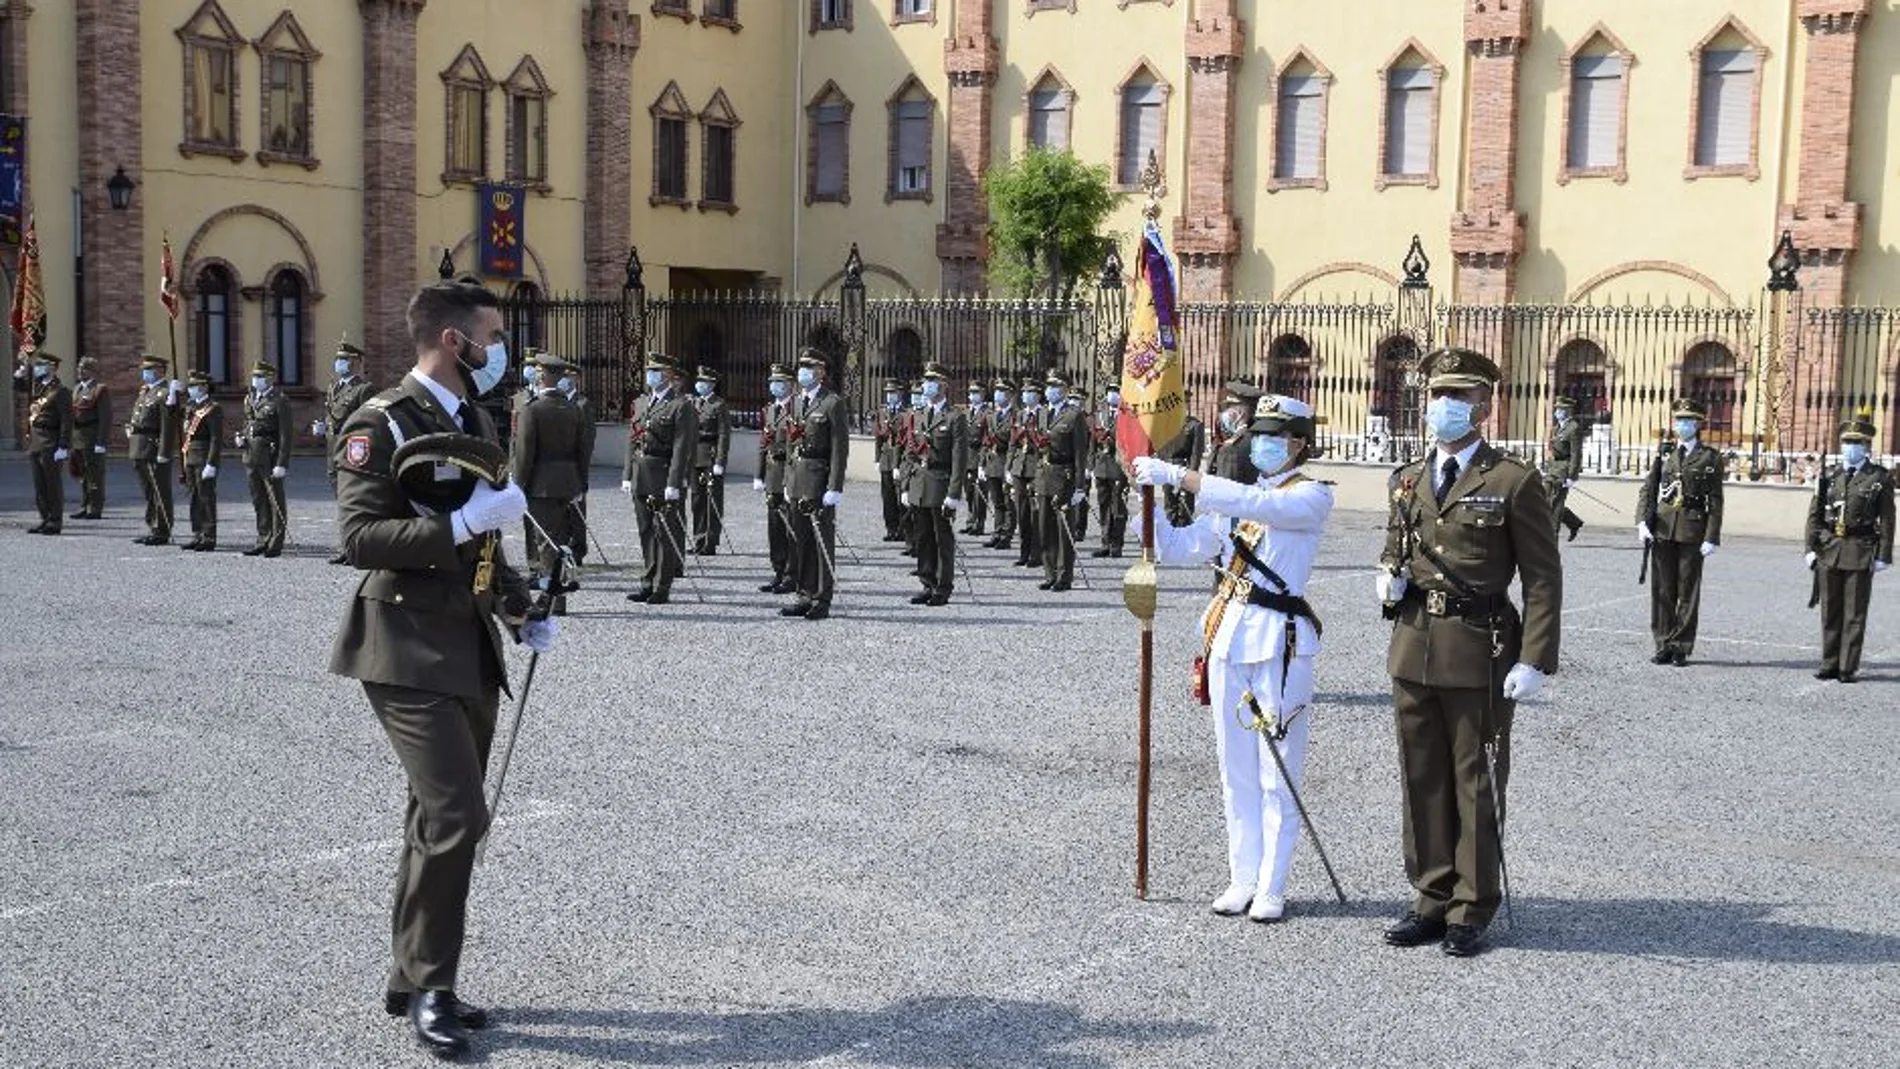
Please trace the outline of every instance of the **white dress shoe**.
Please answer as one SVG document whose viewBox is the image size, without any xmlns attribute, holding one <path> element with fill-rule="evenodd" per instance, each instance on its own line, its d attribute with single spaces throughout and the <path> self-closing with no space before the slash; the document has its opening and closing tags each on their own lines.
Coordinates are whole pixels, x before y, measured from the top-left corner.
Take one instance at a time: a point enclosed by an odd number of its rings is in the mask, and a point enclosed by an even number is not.
<svg viewBox="0 0 1900 1069">
<path fill-rule="evenodd" d="M 1278 921 L 1283 918 L 1285 911 L 1285 901 L 1283 896 L 1267 894 L 1255 895 L 1248 911 L 1248 917 L 1255 922 L 1268 923 Z"/>
<path fill-rule="evenodd" d="M 1237 916 L 1246 911 L 1253 896 L 1253 889 L 1244 885 L 1235 884 L 1230 886 L 1212 902 L 1211 907 L 1213 913 L 1224 916 Z"/>
</svg>

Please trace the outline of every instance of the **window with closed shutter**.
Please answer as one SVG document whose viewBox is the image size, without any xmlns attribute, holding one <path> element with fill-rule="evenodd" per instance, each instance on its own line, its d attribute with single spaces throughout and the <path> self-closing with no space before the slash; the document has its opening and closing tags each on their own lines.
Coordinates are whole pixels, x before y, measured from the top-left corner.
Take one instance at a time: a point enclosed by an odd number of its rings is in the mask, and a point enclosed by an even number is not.
<svg viewBox="0 0 1900 1069">
<path fill-rule="evenodd" d="M 1275 163 L 1274 176 L 1281 181 L 1315 180 L 1319 177 L 1324 81 L 1315 74 L 1291 74 L 1280 79 L 1276 124 Z"/>
<path fill-rule="evenodd" d="M 1396 67 L 1387 74 L 1386 134 L 1383 174 L 1388 177 L 1428 178 L 1431 170 L 1433 103 L 1435 87 L 1435 74 L 1425 67 Z"/>
<path fill-rule="evenodd" d="M 849 126 L 844 105 L 840 103 L 825 103 L 816 108 L 814 128 L 816 162 L 813 187 L 814 195 L 822 197 L 838 197 L 846 192 Z"/>
<path fill-rule="evenodd" d="M 893 192 L 899 194 L 920 194 L 928 192 L 930 185 L 930 166 L 932 118 L 932 103 L 928 100 L 904 100 L 896 103 L 894 116 L 895 138 Z"/>
<path fill-rule="evenodd" d="M 1029 141 L 1032 146 L 1055 150 L 1067 149 L 1070 145 L 1068 92 L 1060 87 L 1046 87 L 1035 90 L 1030 96 Z"/>
<path fill-rule="evenodd" d="M 1572 65 L 1569 129 L 1567 133 L 1567 164 L 1572 170 L 1609 170 L 1620 166 L 1624 64 L 1621 56 L 1615 55 L 1576 56 Z"/>
<path fill-rule="evenodd" d="M 1159 161 L 1163 154 L 1162 129 L 1166 93 L 1159 84 L 1151 80 L 1129 82 L 1123 87 L 1121 95 L 1120 143 L 1121 151 L 1117 169 L 1117 183 L 1124 186 L 1134 186 L 1140 182 L 1141 173 L 1151 154 Z"/>
<path fill-rule="evenodd" d="M 683 119 L 663 118 L 656 123 L 657 154 L 655 183 L 657 197 L 672 200 L 685 200 L 687 195 L 687 124 Z"/>
<path fill-rule="evenodd" d="M 1695 164 L 1700 167 L 1744 167 L 1752 162 L 1755 114 L 1756 54 L 1751 50 L 1709 50 L 1702 53 L 1698 106 Z"/>
<path fill-rule="evenodd" d="M 734 145 L 735 131 L 731 126 L 707 125 L 704 129 L 704 171 L 702 199 L 710 203 L 726 205 L 735 203 L 734 184 Z"/>
</svg>

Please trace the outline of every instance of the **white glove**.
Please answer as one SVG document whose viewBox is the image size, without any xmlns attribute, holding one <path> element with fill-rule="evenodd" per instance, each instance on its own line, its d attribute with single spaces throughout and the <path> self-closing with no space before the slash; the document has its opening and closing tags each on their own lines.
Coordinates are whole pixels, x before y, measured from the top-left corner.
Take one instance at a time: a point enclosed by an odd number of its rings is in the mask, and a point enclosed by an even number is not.
<svg viewBox="0 0 1900 1069">
<path fill-rule="evenodd" d="M 620 485 L 621 492 L 631 494 L 633 490 L 633 483 L 629 480 L 623 480 Z"/>
<path fill-rule="evenodd" d="M 1138 485 L 1172 487 L 1180 486 L 1187 472 L 1186 468 L 1152 456 L 1137 457 L 1133 462 L 1134 482 Z"/>
<path fill-rule="evenodd" d="M 1705 541 L 1700 546 L 1700 554 L 1705 558 L 1712 555 L 1716 552 L 1717 546 L 1713 543 Z"/>
<path fill-rule="evenodd" d="M 1510 669 L 1502 684 L 1502 696 L 1509 700 L 1527 700 L 1538 694 L 1544 687 L 1547 677 L 1538 669 L 1530 665 L 1520 662 Z"/>
<path fill-rule="evenodd" d="M 213 465 L 207 464 L 201 470 L 201 479 L 208 480 L 216 479 L 217 474 L 217 467 Z"/>
<path fill-rule="evenodd" d="M 964 507 L 964 503 L 961 499 L 953 498 L 946 498 L 944 505 L 945 508 L 953 512 L 962 510 Z"/>
<path fill-rule="evenodd" d="M 184 392 L 185 386 L 181 380 L 173 379 L 169 381 L 168 392 L 168 402 L 175 402 L 178 396 Z"/>
<path fill-rule="evenodd" d="M 520 520 L 527 513 L 527 499 L 520 487 L 512 482 L 498 490 L 481 480 L 467 502 L 459 511 L 463 525 L 473 536 L 497 531 L 506 525 Z"/>
<path fill-rule="evenodd" d="M 280 467 L 273 467 L 271 471 L 270 478 L 274 480 L 281 480 L 287 478 L 287 468 L 279 466 Z"/>
<path fill-rule="evenodd" d="M 53 455 L 54 462 L 62 462 L 68 459 L 70 454 L 68 450 L 64 449 L 56 449 Z"/>
<path fill-rule="evenodd" d="M 682 497 L 679 488 L 672 486 L 667 486 L 664 490 L 663 498 L 668 502 L 677 501 Z"/>
<path fill-rule="evenodd" d="M 531 650 L 536 653 L 547 653 L 551 651 L 559 632 L 559 620 L 552 618 L 529 620 L 521 629 L 521 641 Z"/>
<path fill-rule="evenodd" d="M 1562 484 L 1562 489 L 1567 491 L 1575 487 L 1576 481 L 1573 479 L 1565 479 Z"/>
<path fill-rule="evenodd" d="M 94 453 L 100 455 L 104 455 L 108 452 L 107 447 L 100 445 L 95 445 L 93 448 Z"/>
<path fill-rule="evenodd" d="M 327 423 L 322 420 L 317 420 L 312 423 L 310 429 L 312 436 L 321 437 L 327 436 L 328 430 Z"/>
<path fill-rule="evenodd" d="M 240 448 L 244 446 L 246 440 L 243 434 L 239 433 L 233 434 L 234 445 Z"/>
<path fill-rule="evenodd" d="M 829 490 L 822 496 L 821 503 L 823 507 L 830 507 L 834 508 L 841 504 L 842 498 L 842 491 Z"/>
<path fill-rule="evenodd" d="M 980 465 L 977 467 L 977 478 L 980 480 L 986 480 L 988 477 L 986 468 Z"/>
<path fill-rule="evenodd" d="M 1654 537 L 1652 531 L 1647 523 L 1640 523 L 1636 526 L 1636 530 L 1640 543 L 1647 545 L 1653 541 Z"/>
<path fill-rule="evenodd" d="M 124 433 L 127 439 L 131 439 L 134 434 L 133 428 L 129 425 L 124 427 Z"/>
<path fill-rule="evenodd" d="M 910 496 L 907 491 L 900 493 L 900 505 L 903 507 L 910 507 Z"/>
<path fill-rule="evenodd" d="M 1885 571 L 1890 567 L 1890 562 L 1878 560 L 1873 562 L 1872 570 L 1876 574 Z"/>
<path fill-rule="evenodd" d="M 1408 579 L 1404 576 L 1381 571 L 1376 578 L 1377 593 L 1382 603 L 1397 602 L 1403 597 L 1409 585 Z"/>
<path fill-rule="evenodd" d="M 1086 500 L 1086 492 L 1083 490 L 1077 490 L 1072 495 L 1069 503 L 1071 507 L 1080 505 Z"/>
<path fill-rule="evenodd" d="M 716 477 L 720 477 L 723 476 L 725 470 L 723 465 L 719 464 L 714 464 L 711 469 L 712 475 Z"/>
<path fill-rule="evenodd" d="M 752 482 L 752 489 L 756 492 L 765 492 L 767 488 L 763 478 L 755 478 Z"/>
<path fill-rule="evenodd" d="M 1805 555 L 1805 565 L 1811 569 L 1815 566 L 1817 559 L 1816 553 L 1808 551 Z M 1876 570 L 1878 570 L 1879 562 L 1876 561 Z"/>
<path fill-rule="evenodd" d="M 160 456 L 156 457 L 156 464 L 166 464 L 170 463 L 170 458 L 166 456 Z"/>
</svg>

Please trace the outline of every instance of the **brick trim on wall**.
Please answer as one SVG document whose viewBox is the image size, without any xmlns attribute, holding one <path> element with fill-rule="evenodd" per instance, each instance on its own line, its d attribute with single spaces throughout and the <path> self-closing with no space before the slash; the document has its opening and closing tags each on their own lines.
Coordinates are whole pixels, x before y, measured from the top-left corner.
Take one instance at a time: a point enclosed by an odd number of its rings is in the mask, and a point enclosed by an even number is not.
<svg viewBox="0 0 1900 1069">
<path fill-rule="evenodd" d="M 1266 179 L 1265 188 L 1269 193 L 1299 189 L 1311 189 L 1323 192 L 1329 188 L 1327 177 L 1327 155 L 1330 121 L 1330 94 L 1335 76 L 1304 46 L 1298 46 L 1279 67 L 1270 74 L 1266 101 L 1267 117 L 1263 150 Z M 1321 85 L 1319 109 L 1319 139 L 1317 173 L 1313 179 L 1296 178 L 1282 179 L 1277 174 L 1279 138 L 1280 100 L 1280 86 L 1293 66 L 1303 61 L 1312 68 Z"/>
<path fill-rule="evenodd" d="M 183 84 L 183 133 L 178 150 L 183 157 L 216 156 L 239 162 L 248 156 L 242 148 L 242 133 L 240 119 L 241 76 L 239 53 L 246 43 L 216 0 L 207 0 L 174 32 L 182 44 Z M 230 142 L 199 140 L 196 135 L 198 108 L 194 62 L 199 50 L 225 53 L 230 80 L 227 122 L 230 132 Z M 215 35 L 204 28 L 207 20 L 215 31 Z"/>
<path fill-rule="evenodd" d="M 1559 171 L 1556 180 L 1560 186 L 1579 178 L 1607 177 L 1619 184 L 1628 182 L 1628 130 L 1632 79 L 1638 57 L 1602 23 L 1596 23 L 1560 60 L 1561 124 L 1557 149 Z M 1617 140 L 1617 163 L 1611 167 L 1586 168 L 1572 166 L 1569 156 L 1572 122 L 1573 69 L 1576 58 L 1600 38 L 1608 46 L 1607 53 L 1621 57 L 1623 64 L 1619 89 L 1619 122 Z"/>
<path fill-rule="evenodd" d="M 887 101 L 887 181 L 884 199 L 886 204 L 901 201 L 918 201 L 929 203 L 934 202 L 937 179 L 935 163 L 936 126 L 939 103 L 916 75 L 912 74 L 906 77 Z M 921 100 L 930 106 L 930 128 L 926 138 L 927 151 L 925 162 L 926 173 L 924 187 L 921 191 L 904 192 L 898 191 L 899 165 L 898 147 L 900 126 L 898 106 L 913 94 L 913 90 L 921 94 Z"/>
<path fill-rule="evenodd" d="M 1381 65 L 1378 72 L 1378 106 L 1376 157 L 1378 163 L 1374 185 L 1375 192 L 1394 186 L 1422 186 L 1429 189 L 1437 189 L 1440 181 L 1440 141 L 1446 67 L 1414 37 L 1408 40 Z M 1390 103 L 1390 73 L 1404 61 L 1409 54 L 1417 56 L 1421 64 L 1432 76 L 1431 121 L 1426 175 L 1401 175 L 1388 173 L 1386 156 Z"/>
<path fill-rule="evenodd" d="M 1111 157 L 1111 188 L 1118 192 L 1140 192 L 1140 184 L 1123 184 L 1117 181 L 1124 150 L 1126 132 L 1123 120 L 1123 99 L 1127 86 L 1145 71 L 1153 80 L 1162 97 L 1160 120 L 1159 144 L 1155 147 L 1155 158 L 1159 172 L 1165 182 L 1168 172 L 1170 113 L 1173 101 L 1173 86 L 1160 73 L 1158 68 L 1145 56 L 1141 56 L 1117 83 L 1114 96 L 1115 113 L 1113 117 L 1115 132 L 1113 153 Z"/>
<path fill-rule="evenodd" d="M 713 211 L 735 214 L 739 209 L 737 202 L 738 178 L 737 160 L 738 152 L 737 132 L 742 123 L 722 88 L 716 88 L 712 97 L 697 116 L 700 127 L 701 151 L 701 198 L 695 203 L 700 212 Z M 727 200 L 709 199 L 706 194 L 711 172 L 712 156 L 709 146 L 710 132 L 714 127 L 730 130 L 729 146 L 731 158 L 728 162 L 728 171 L 732 185 L 732 197 Z"/>
<path fill-rule="evenodd" d="M 1725 18 L 1689 52 L 1692 73 L 1690 94 L 1687 151 L 1684 177 L 1686 181 L 1715 177 L 1742 177 L 1751 182 L 1760 179 L 1759 153 L 1761 129 L 1761 109 L 1766 65 L 1771 52 L 1735 15 Z M 1755 68 L 1752 79 L 1749 156 L 1747 163 L 1741 165 L 1705 166 L 1696 164 L 1696 155 L 1699 127 L 1702 80 L 1702 58 L 1716 39 L 1731 30 L 1742 39 L 1755 56 Z"/>
<path fill-rule="evenodd" d="M 652 134 L 651 182 L 649 204 L 653 206 L 671 205 L 686 209 L 693 205 L 689 190 L 692 167 L 691 152 L 692 130 L 696 117 L 676 81 L 669 81 L 649 108 Z M 662 172 L 661 123 L 669 121 L 681 123 L 684 134 L 681 145 L 686 157 L 681 160 L 681 191 L 677 197 L 663 193 L 660 184 Z"/>
<path fill-rule="evenodd" d="M 828 79 L 806 106 L 806 120 L 807 135 L 804 202 L 807 206 L 817 203 L 836 203 L 850 205 L 850 149 L 852 115 L 855 106 L 834 81 Z M 817 111 L 820 106 L 831 103 L 843 105 L 846 149 L 842 170 L 841 191 L 835 194 L 821 194 L 816 191 L 819 145 Z"/>
<path fill-rule="evenodd" d="M 1030 137 L 1032 124 L 1030 118 L 1033 97 L 1045 81 L 1053 81 L 1063 97 L 1068 126 L 1068 143 L 1063 148 L 1070 148 L 1073 144 L 1078 93 L 1054 64 L 1046 65 L 1028 82 L 1020 98 L 1020 104 L 1024 117 L 1024 126 L 1022 142 L 1025 149 L 1033 146 Z"/>
<path fill-rule="evenodd" d="M 291 11 L 287 10 L 280 14 L 267 31 L 251 43 L 259 59 L 259 146 L 255 157 L 261 165 L 284 163 L 315 171 L 321 164 L 314 154 L 316 103 L 314 68 L 322 54 L 311 43 Z M 301 153 L 275 151 L 269 147 L 271 100 L 270 67 L 272 59 L 288 59 L 301 66 L 304 95 L 305 152 Z M 282 41 L 286 36 L 290 40 L 287 47 Z"/>
<path fill-rule="evenodd" d="M 739 0 L 729 0 L 732 6 L 730 16 L 717 14 L 712 11 L 712 0 L 704 0 L 699 17 L 700 24 L 709 27 L 722 27 L 735 34 L 741 31 L 743 27 L 739 17 L 740 11 Z"/>
<path fill-rule="evenodd" d="M 452 63 L 439 75 L 445 87 L 444 108 L 444 168 L 441 178 L 443 185 L 473 185 L 487 179 L 490 154 L 489 92 L 496 84 L 474 45 L 469 43 L 463 46 Z M 458 89 L 480 90 L 479 141 L 479 167 L 474 170 L 459 170 L 455 167 L 454 142 L 456 95 Z"/>
<path fill-rule="evenodd" d="M 363 35 L 363 186 L 361 215 L 363 238 L 361 280 L 365 373 L 375 381 L 392 381 L 412 362 L 415 349 L 404 324 L 406 306 L 424 269 L 417 259 L 417 220 L 417 24 L 425 0 L 357 0 Z"/>
<path fill-rule="evenodd" d="M 585 28 L 586 90 L 584 99 L 586 139 L 585 154 L 585 193 L 582 210 L 587 293 L 592 297 L 622 293 L 624 264 L 631 239 L 634 104 L 632 100 L 632 67 L 640 42 L 640 20 L 628 10 L 629 0 L 596 0 L 587 11 Z"/>
<path fill-rule="evenodd" d="M 529 191 L 545 195 L 552 191 L 548 143 L 549 115 L 554 94 L 534 57 L 530 54 L 523 57 L 501 86 L 507 103 L 504 120 L 505 180 L 519 183 Z M 518 99 L 538 100 L 541 104 L 538 135 L 534 140 L 538 148 L 538 179 L 530 179 L 516 147 L 520 139 L 516 124 L 514 101 Z"/>
</svg>

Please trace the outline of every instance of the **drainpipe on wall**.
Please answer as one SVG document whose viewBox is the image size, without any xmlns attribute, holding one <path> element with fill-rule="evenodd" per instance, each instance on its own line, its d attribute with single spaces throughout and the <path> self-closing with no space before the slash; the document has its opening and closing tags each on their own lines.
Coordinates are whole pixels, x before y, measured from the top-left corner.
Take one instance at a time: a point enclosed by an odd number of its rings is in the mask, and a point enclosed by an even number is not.
<svg viewBox="0 0 1900 1069">
<path fill-rule="evenodd" d="M 791 184 L 789 190 L 793 207 L 790 285 L 786 296 L 802 296 L 802 222 L 804 206 L 802 189 L 805 152 L 803 122 L 805 115 L 804 81 L 805 69 L 804 62 L 806 41 L 811 36 L 808 25 L 804 30 L 794 29 L 797 42 L 795 56 L 795 92 L 792 101 L 792 143 L 789 151 Z M 801 3 L 798 14 L 793 15 L 795 21 L 801 17 L 809 20 L 809 10 Z"/>
</svg>

